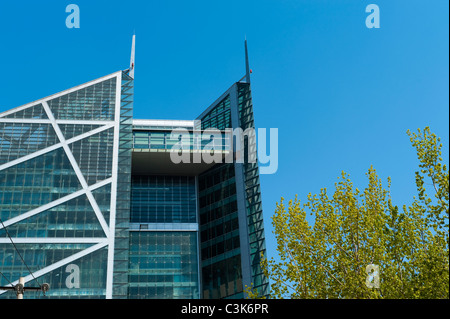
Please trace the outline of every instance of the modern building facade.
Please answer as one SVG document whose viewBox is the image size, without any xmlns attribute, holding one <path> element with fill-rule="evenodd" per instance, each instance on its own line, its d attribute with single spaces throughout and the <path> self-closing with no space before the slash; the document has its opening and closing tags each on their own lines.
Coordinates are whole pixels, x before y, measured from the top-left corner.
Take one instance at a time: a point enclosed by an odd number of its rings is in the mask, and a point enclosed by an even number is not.
<svg viewBox="0 0 450 319">
<path fill-rule="evenodd" d="M 258 163 L 247 159 L 256 147 L 255 139 L 250 136 L 244 140 L 245 161 L 232 159 L 237 147 L 227 129 L 254 128 L 248 57 L 246 53 L 247 68 L 245 77 L 234 84 L 193 121 L 133 120 L 134 57 L 129 70 L 118 72 L 0 114 L 0 287 L 15 286 L 20 277 L 24 277 L 26 287 L 50 284 L 44 298 L 194 299 L 243 298 L 245 286 L 252 286 L 264 295 L 268 295 L 268 281 L 260 269 L 260 257 L 265 251 L 265 245 Z M 198 161 L 175 163 L 171 156 L 175 147 L 181 146 L 179 154 L 202 159 Z M 201 139 L 202 134 L 210 128 L 218 129 L 220 144 L 211 144 L 215 137 Z M 203 153 L 229 160 L 210 162 L 203 159 Z M 14 291 L 0 291 L 0 298 L 16 298 Z M 25 298 L 43 298 L 42 292 L 25 292 Z"/>
</svg>

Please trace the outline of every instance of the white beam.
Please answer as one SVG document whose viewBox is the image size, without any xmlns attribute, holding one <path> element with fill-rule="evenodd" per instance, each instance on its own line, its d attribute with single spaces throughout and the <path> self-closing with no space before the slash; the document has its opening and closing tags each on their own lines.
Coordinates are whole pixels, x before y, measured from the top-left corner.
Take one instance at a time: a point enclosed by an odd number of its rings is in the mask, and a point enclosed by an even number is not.
<svg viewBox="0 0 450 319">
<path fill-rule="evenodd" d="M 89 189 L 88 185 L 79 167 L 77 162 L 72 153 L 54 117 L 47 102 L 43 101 L 42 104 L 47 115 L 52 123 L 54 129 L 56 134 L 60 140 L 67 156 L 81 184 L 83 188 L 86 192 L 86 194 L 90 202 L 106 236 L 109 237 L 109 231 L 108 226 L 92 194 Z"/>
<path fill-rule="evenodd" d="M 7 227 L 11 225 L 50 209 L 57 206 L 62 204 L 81 195 L 86 194 L 86 191 L 83 189 L 63 197 L 59 199 L 22 214 L 13 218 L 7 220 L 2 223 Z M 90 186 L 88 190 L 92 191 L 108 184 L 111 183 L 111 178 L 105 180 Z M 0 225 L 0 230 L 4 228 Z"/>
<path fill-rule="evenodd" d="M 114 73 L 100 78 L 72 88 L 52 95 L 21 106 L 15 108 L 4 112 L 0 114 L 0 119 L 11 114 L 18 112 L 36 105 L 41 103 L 44 101 L 48 101 L 71 93 L 85 88 L 107 80 L 115 77 L 119 74 L 121 75 L 123 71 L 119 71 Z"/>
<path fill-rule="evenodd" d="M 107 241 L 104 241 L 75 254 L 68 257 L 48 266 L 33 273 L 34 277 L 38 278 L 56 269 L 72 262 L 87 255 L 100 249 L 107 245 Z M 34 280 L 33 276 L 31 274 L 25 277 L 25 283 Z M 18 279 L 11 284 L 15 285 L 18 283 Z M 7 291 L 0 291 L 0 295 L 6 292 Z M 40 284 L 44 284 L 41 281 Z"/>
<path fill-rule="evenodd" d="M 77 124 L 88 125 L 103 125 L 114 124 L 114 121 L 98 120 L 70 120 L 62 119 L 58 120 L 57 118 L 56 123 L 59 124 L 72 124 L 79 125 Z M 1 118 L 0 120 L 1 122 Z"/>
<path fill-rule="evenodd" d="M 35 123 L 40 124 L 51 124 L 50 120 L 44 119 L 29 119 L 11 118 L 0 118 L 0 123 L 22 123 L 31 124 Z"/>
<path fill-rule="evenodd" d="M 107 243 L 107 239 L 105 238 L 67 238 L 37 238 L 26 237 L 22 238 L 11 238 L 15 244 L 57 244 L 62 243 L 60 244 L 73 243 Z M 8 244 L 12 241 L 8 238 L 0 238 L 0 244 Z"/>
<path fill-rule="evenodd" d="M 11 161 L 4 164 L 0 165 L 0 171 L 1 171 L 19 164 L 26 161 L 30 160 L 34 158 L 55 150 L 63 146 L 59 143 L 38 151 L 19 158 Z"/>
<path fill-rule="evenodd" d="M 59 143 L 46 148 L 19 158 L 4 164 L 0 166 L 0 171 L 19 164 L 52 151 L 64 146 L 62 143 Z M 65 141 L 68 145 L 88 137 L 99 133 L 105 130 L 112 128 L 115 125 L 110 123 L 106 125 L 85 133 L 74 137 Z"/>
<path fill-rule="evenodd" d="M 111 195 L 110 218 L 110 232 L 108 250 L 107 282 L 106 283 L 106 299 L 112 299 L 113 291 L 113 279 L 114 263 L 115 235 L 116 215 L 117 197 L 118 175 L 118 165 L 119 147 L 121 107 L 122 73 L 117 75 L 115 109 L 115 124 L 113 148 L 112 174 Z"/>
</svg>

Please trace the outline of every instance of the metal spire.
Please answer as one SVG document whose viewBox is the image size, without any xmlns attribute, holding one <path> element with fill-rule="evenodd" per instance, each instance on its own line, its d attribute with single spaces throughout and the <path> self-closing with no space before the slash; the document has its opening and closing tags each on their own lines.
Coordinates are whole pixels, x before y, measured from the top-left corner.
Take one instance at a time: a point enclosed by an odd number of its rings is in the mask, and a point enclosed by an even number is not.
<svg viewBox="0 0 450 319">
<path fill-rule="evenodd" d="M 250 83 L 250 74 L 251 72 L 249 64 L 249 58 L 248 53 L 247 40 L 245 36 L 245 54 L 246 72 L 246 82 L 249 83 Z"/>
<path fill-rule="evenodd" d="M 129 76 L 133 78 L 134 79 L 135 61 L 135 38 L 136 38 L 135 34 L 133 35 L 132 44 L 131 59 L 130 63 L 130 67 Z"/>
</svg>

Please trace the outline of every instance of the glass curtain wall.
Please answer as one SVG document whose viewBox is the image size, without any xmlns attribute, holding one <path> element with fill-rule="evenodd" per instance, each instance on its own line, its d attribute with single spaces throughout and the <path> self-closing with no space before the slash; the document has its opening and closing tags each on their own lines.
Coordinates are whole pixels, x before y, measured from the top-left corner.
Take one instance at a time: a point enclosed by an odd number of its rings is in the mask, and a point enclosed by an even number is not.
<svg viewBox="0 0 450 319">
<path fill-rule="evenodd" d="M 244 182 L 246 203 L 249 243 L 250 246 L 251 272 L 253 288 L 258 290 L 258 293 L 262 296 L 267 296 L 269 292 L 269 283 L 267 278 L 262 271 L 260 264 L 261 260 L 261 254 L 266 255 L 264 227 L 259 174 L 259 169 L 257 161 L 254 163 L 248 163 L 248 150 L 256 150 L 256 140 L 245 138 L 244 143 L 244 151 L 245 155 L 244 168 Z M 244 131 L 249 128 L 255 128 L 254 122 L 253 109 L 250 84 L 246 83 L 237 83 L 238 89 L 239 119 L 239 125 Z"/>
<path fill-rule="evenodd" d="M 129 298 L 134 299 L 199 299 L 198 233 L 197 218 L 197 201 L 195 177 L 179 176 L 143 176 L 133 175 L 131 189 L 130 243 L 129 258 Z"/>
<path fill-rule="evenodd" d="M 0 285 L 5 286 L 25 276 L 27 286 L 37 286 L 46 282 L 51 286 L 45 298 L 106 298 L 106 289 L 108 252 L 107 241 L 111 203 L 110 199 L 114 140 L 117 85 L 120 73 L 116 73 L 103 79 L 84 84 L 73 90 L 59 94 L 39 102 L 0 114 L 0 218 L 4 224 L 0 226 L 0 271 L 4 274 L 0 278 Z M 0 298 L 17 298 L 13 292 L 0 291 Z M 25 298 L 30 299 L 43 296 L 41 292 L 27 292 Z M 9 241 L 8 233 L 16 243 L 17 251 Z M 33 274 L 36 280 L 29 274 L 28 267 Z"/>
<path fill-rule="evenodd" d="M 202 282 L 203 298 L 207 299 L 230 298 L 243 298 L 243 292 L 238 216 L 236 193 L 235 171 L 233 163 L 225 164 L 215 166 L 206 172 L 199 175 L 200 230 L 201 236 Z M 231 117 L 231 107 L 230 96 L 228 95 L 200 119 L 202 130 L 213 128 L 221 130 L 232 128 Z"/>
</svg>

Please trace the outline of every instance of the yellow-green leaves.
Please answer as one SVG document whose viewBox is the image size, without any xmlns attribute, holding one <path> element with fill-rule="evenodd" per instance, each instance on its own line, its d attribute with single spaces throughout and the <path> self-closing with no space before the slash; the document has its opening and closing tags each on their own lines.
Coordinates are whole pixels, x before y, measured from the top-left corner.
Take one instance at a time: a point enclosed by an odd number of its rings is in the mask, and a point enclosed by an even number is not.
<svg viewBox="0 0 450 319">
<path fill-rule="evenodd" d="M 426 127 L 422 132 L 419 128 L 417 133 L 411 133 L 408 129 L 407 133 L 409 136 L 412 144 L 416 149 L 419 162 L 419 166 L 420 170 L 416 172 L 416 184 L 421 204 L 426 210 L 426 217 L 435 231 L 448 231 L 449 203 L 449 174 L 447 170 L 447 165 L 442 164 L 441 151 L 442 145 L 439 138 Z M 428 196 L 425 185 L 431 184 L 431 192 L 434 196 Z"/>
<path fill-rule="evenodd" d="M 384 187 L 374 168 L 370 167 L 366 175 L 369 184 L 362 191 L 354 187 L 348 174 L 343 171 L 335 186 L 334 193 L 329 195 L 327 189 L 322 189 L 318 195 L 309 194 L 305 203 L 301 204 L 299 199 L 290 200 L 286 208 L 283 197 L 278 204 L 272 220 L 277 241 L 278 261 L 262 258 L 262 268 L 271 281 L 271 298 L 449 298 L 449 177 L 446 165 L 442 164 L 440 139 L 427 128 L 416 133 L 407 132 L 417 152 L 420 170 L 415 173 L 418 196 L 409 206 L 403 205 L 401 209 L 394 205 L 390 193 L 391 179 L 387 180 L 387 188 Z M 256 298 L 257 294 L 249 289 L 249 297 Z M 307 219 L 311 214 L 315 221 L 310 224 Z M 366 269 L 378 270 L 368 274 Z M 434 196 L 429 196 L 427 186 Z"/>
</svg>

